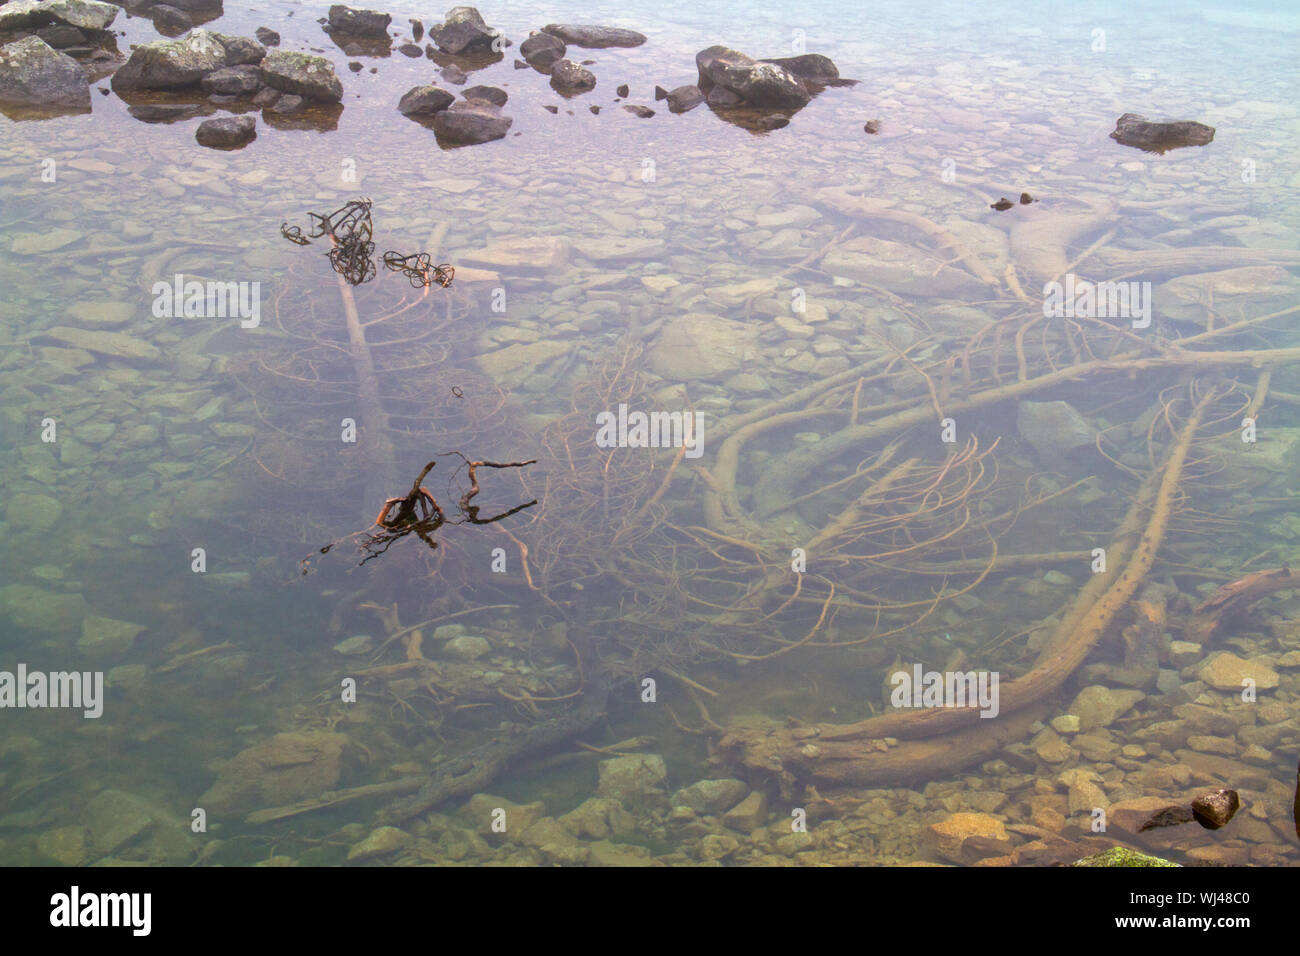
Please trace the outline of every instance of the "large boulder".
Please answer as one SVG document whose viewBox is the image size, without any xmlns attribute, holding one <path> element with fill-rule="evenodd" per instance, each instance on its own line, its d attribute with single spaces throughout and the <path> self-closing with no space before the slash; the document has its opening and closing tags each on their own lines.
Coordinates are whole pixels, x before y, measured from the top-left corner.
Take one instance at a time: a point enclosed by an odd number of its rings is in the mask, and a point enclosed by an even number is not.
<svg viewBox="0 0 1300 956">
<path fill-rule="evenodd" d="M 1141 115 L 1133 113 L 1124 113 L 1116 122 L 1116 128 L 1109 136 L 1121 144 L 1160 154 L 1179 147 L 1206 145 L 1213 141 L 1215 128 L 1194 121 L 1152 122 Z"/>
<path fill-rule="evenodd" d="M 553 35 L 570 44 L 586 48 L 635 47 L 645 43 L 647 38 L 642 34 L 628 29 L 591 25 L 573 25 L 549 24 L 542 28 L 543 33 Z"/>
<path fill-rule="evenodd" d="M 457 54 L 492 50 L 494 42 L 500 35 L 500 31 L 488 26 L 476 8 L 468 6 L 459 6 L 449 10 L 443 24 L 429 29 L 429 37 L 443 53 Z"/>
<path fill-rule="evenodd" d="M 111 86 L 117 92 L 141 89 L 173 89 L 192 85 L 199 82 L 205 75 L 228 65 L 225 46 L 216 34 L 203 29 L 197 29 L 178 39 L 153 41 L 136 46 L 127 62 L 112 76 Z"/>
<path fill-rule="evenodd" d="M 398 111 L 407 116 L 430 116 L 448 108 L 455 100 L 455 95 L 434 85 L 420 85 L 409 90 L 402 97 L 398 105 Z"/>
<path fill-rule="evenodd" d="M 260 66 L 261 79 L 268 86 L 312 100 L 329 103 L 336 103 L 342 100 L 343 88 L 331 62 L 323 57 L 287 50 L 273 49 L 266 55 Z"/>
<path fill-rule="evenodd" d="M 374 10 L 358 10 L 342 5 L 332 5 L 328 12 L 328 25 L 331 30 L 353 35 L 383 39 L 387 37 L 387 32 L 392 19 L 391 15 Z"/>
<path fill-rule="evenodd" d="M 481 100 L 458 102 L 446 109 L 434 114 L 433 127 L 441 143 L 454 146 L 479 144 L 503 138 L 512 124 L 512 119 L 501 114 L 497 108 Z"/>
<path fill-rule="evenodd" d="M 787 109 L 798 109 L 810 102 L 811 94 L 801 79 L 785 67 L 775 63 L 758 61 L 738 51 L 718 45 L 699 52 L 696 57 L 700 90 L 708 96 L 718 87 L 732 94 L 745 106 Z"/>
<path fill-rule="evenodd" d="M 570 59 L 561 59 L 552 66 L 550 73 L 550 84 L 553 89 L 565 96 L 572 96 L 592 90 L 596 85 L 596 77 L 588 70 Z"/>
<path fill-rule="evenodd" d="M 564 42 L 557 37 L 547 33 L 540 33 L 529 37 L 520 46 L 519 51 L 524 60 L 531 66 L 543 72 L 548 72 L 554 64 L 565 56 L 567 48 Z"/>
<path fill-rule="evenodd" d="M 857 81 L 841 79 L 838 69 L 831 59 L 821 54 L 804 54 L 796 56 L 783 58 L 764 58 L 762 62 L 774 64 L 782 67 L 803 81 L 828 86 L 850 85 Z"/>
<path fill-rule="evenodd" d="M 21 27 L 38 26 L 54 22 L 63 23 L 77 28 L 100 31 L 105 30 L 114 21 L 119 7 L 97 0 L 13 0 L 0 7 L 0 30 L 9 30 Z"/>
<path fill-rule="evenodd" d="M 65 110 L 89 111 L 91 107 L 89 80 L 81 65 L 71 57 L 55 50 L 39 38 L 31 36 L 0 48 L 0 103 L 18 106 Z"/>
</svg>

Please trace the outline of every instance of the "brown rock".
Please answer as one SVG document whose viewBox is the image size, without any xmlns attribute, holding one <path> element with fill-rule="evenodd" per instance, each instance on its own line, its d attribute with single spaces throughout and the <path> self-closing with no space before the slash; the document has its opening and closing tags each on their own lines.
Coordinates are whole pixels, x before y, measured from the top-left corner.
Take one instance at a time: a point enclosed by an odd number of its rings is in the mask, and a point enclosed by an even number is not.
<svg viewBox="0 0 1300 956">
<path fill-rule="evenodd" d="M 927 841 L 935 855 L 955 863 L 964 862 L 961 853 L 963 841 L 976 836 L 1008 841 L 1008 833 L 1003 823 L 990 815 L 973 813 L 956 813 L 945 820 L 930 824 L 926 831 Z"/>
</svg>

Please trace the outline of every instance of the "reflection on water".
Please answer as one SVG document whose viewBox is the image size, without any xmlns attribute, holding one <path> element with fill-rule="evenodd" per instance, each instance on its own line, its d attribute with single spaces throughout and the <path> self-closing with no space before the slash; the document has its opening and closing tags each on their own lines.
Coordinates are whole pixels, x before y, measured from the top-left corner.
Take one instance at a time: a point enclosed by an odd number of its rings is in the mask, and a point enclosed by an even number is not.
<svg viewBox="0 0 1300 956">
<path fill-rule="evenodd" d="M 0 123 L 1 480 L 4 487 L 0 670 L 103 672 L 103 717 L 31 706 L 6 710 L 0 742 L 0 859 L 8 863 L 185 862 L 687 863 L 1055 862 L 1126 843 L 1184 862 L 1289 863 L 1300 645 L 1296 599 L 1275 574 L 1296 562 L 1297 379 L 1295 58 L 1259 39 L 1290 15 L 1103 5 L 1041 17 L 1016 9 L 815 4 L 801 12 L 727 4 L 673 14 L 604 4 L 579 18 L 641 30 L 642 47 L 579 50 L 598 86 L 569 100 L 513 59 L 528 31 L 578 14 L 537 5 L 483 11 L 516 45 L 462 69 L 506 93 L 507 137 L 451 150 L 395 106 L 412 85 L 447 82 L 441 60 L 401 55 L 415 11 L 393 7 L 394 50 L 352 52 L 287 1 L 256 15 L 231 8 L 209 27 L 245 37 L 262 25 L 333 60 L 346 94 L 326 122 L 257 110 L 257 139 L 229 153 L 198 147 L 193 129 L 217 108 L 197 94 L 92 95 L 91 114 Z M 672 114 L 653 93 L 696 81 L 694 53 L 719 42 L 762 57 L 822 52 L 858 85 L 827 87 L 776 130 L 707 106 Z M 280 230 L 361 197 L 371 199 L 375 256 L 425 254 L 455 275 L 427 286 L 386 267 L 359 285 L 342 281 L 320 239 L 299 249 Z M 493 523 L 449 522 L 366 563 L 340 540 L 389 505 L 425 522 L 437 511 L 508 515 Z M 1159 154 L 1123 147 L 1107 136 L 1126 112 L 1214 126 L 1214 142 Z M 1136 834 L 1149 813 L 1216 786 L 1238 790 L 1243 807 L 1220 831 L 1187 824 Z M 951 706 L 952 675 L 997 676 L 998 716 Z M 122 17 L 117 49 L 158 38 L 150 20 Z M 467 462 L 538 463 L 477 474 Z"/>
</svg>

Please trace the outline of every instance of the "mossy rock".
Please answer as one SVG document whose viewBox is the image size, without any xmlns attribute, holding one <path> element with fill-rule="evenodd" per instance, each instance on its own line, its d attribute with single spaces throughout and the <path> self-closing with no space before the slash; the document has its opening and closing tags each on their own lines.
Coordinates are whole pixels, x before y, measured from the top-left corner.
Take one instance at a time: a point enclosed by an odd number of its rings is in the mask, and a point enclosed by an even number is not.
<svg viewBox="0 0 1300 956">
<path fill-rule="evenodd" d="M 1071 866 L 1082 867 L 1177 867 L 1181 865 L 1166 860 L 1121 847 L 1112 848 L 1074 862 Z"/>
</svg>

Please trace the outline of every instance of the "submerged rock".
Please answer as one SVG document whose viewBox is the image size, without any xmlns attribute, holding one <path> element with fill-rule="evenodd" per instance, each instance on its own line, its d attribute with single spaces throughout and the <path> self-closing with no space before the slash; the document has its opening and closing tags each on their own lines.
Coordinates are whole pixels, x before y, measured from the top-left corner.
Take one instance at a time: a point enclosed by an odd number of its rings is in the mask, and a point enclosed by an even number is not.
<svg viewBox="0 0 1300 956">
<path fill-rule="evenodd" d="M 18 106 L 63 110 L 89 111 L 91 107 L 89 80 L 81 65 L 69 55 L 55 50 L 38 37 L 31 36 L 0 48 L 0 103 Z"/>
<path fill-rule="evenodd" d="M 281 806 L 317 796 L 335 787 L 341 777 L 343 753 L 347 740 L 341 733 L 315 732 L 282 733 L 242 751 L 222 766 L 216 781 L 199 799 L 198 804 L 215 813 L 234 813 L 259 807 Z"/>
<path fill-rule="evenodd" d="M 575 25 L 549 24 L 541 29 L 543 33 L 558 37 L 566 43 L 585 48 L 634 47 L 645 43 L 647 38 L 642 34 L 628 29 L 591 25 Z"/>
<path fill-rule="evenodd" d="M 1213 141 L 1215 128 L 1194 121 L 1152 122 L 1139 114 L 1125 113 L 1116 121 L 1116 128 L 1109 137 L 1124 145 L 1160 154 L 1175 148 L 1205 145 Z"/>
<path fill-rule="evenodd" d="M 1035 448 L 1041 458 L 1052 461 L 1075 449 L 1095 445 L 1097 431 L 1082 415 L 1066 402 L 1060 400 L 1049 402 L 1023 401 L 1019 403 L 1017 415 L 1017 428 L 1021 436 Z"/>
</svg>

